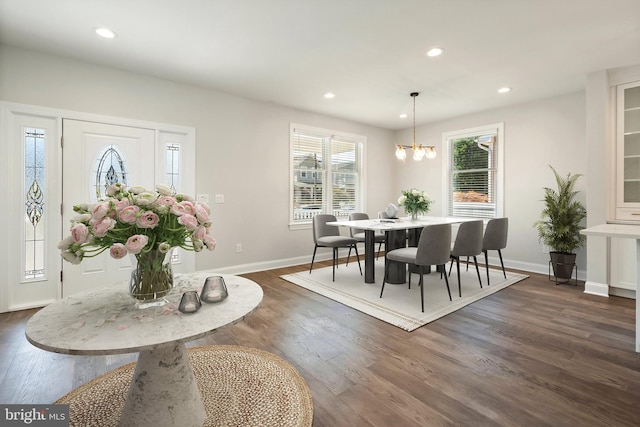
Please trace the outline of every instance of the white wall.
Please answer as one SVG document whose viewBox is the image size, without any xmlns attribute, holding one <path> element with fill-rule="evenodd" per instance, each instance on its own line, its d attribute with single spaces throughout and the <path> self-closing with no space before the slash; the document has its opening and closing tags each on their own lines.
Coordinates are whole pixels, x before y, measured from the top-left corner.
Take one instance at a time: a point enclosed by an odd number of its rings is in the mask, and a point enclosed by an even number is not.
<svg viewBox="0 0 640 427">
<path fill-rule="evenodd" d="M 216 252 L 197 254 L 197 269 L 215 268 L 235 272 L 292 263 L 309 261 L 312 250 L 310 230 L 289 231 L 288 226 L 289 123 L 294 122 L 367 136 L 367 211 L 372 215 L 397 198 L 401 189 L 415 186 L 424 189 L 435 198 L 434 213 L 439 214 L 444 206 L 440 198 L 441 190 L 442 133 L 498 122 L 505 122 L 505 215 L 510 218 L 509 246 L 504 252 L 507 265 L 546 273 L 548 258 L 538 243 L 532 225 L 541 210 L 542 187 L 554 185 L 553 176 L 547 165 L 551 164 L 561 173 L 586 173 L 585 127 L 585 92 L 572 93 L 536 102 L 452 119 L 419 127 L 417 133 L 419 143 L 435 144 L 439 153 L 437 160 L 417 163 L 408 160 L 403 164 L 395 159 L 393 141 L 408 143 L 412 138 L 412 129 L 394 132 L 345 120 L 248 100 L 219 92 L 0 45 L 0 100 L 114 116 L 196 127 L 197 136 L 196 191 L 210 195 L 225 194 L 225 204 L 212 204 L 215 237 L 218 241 Z M 578 259 L 579 269 L 584 270 L 585 257 L 581 250 Z M 235 253 L 235 243 L 242 243 L 243 253 Z M 578 182 L 578 190 L 585 190 L 586 178 Z M 583 191 L 579 199 L 586 201 Z"/>
<path fill-rule="evenodd" d="M 366 195 L 367 211 L 374 214 L 388 203 L 387 195 L 392 192 L 392 161 L 388 153 L 393 148 L 391 131 L 344 120 L 252 101 L 214 91 L 0 45 L 0 100 L 12 102 L 195 127 L 197 139 L 196 192 L 209 194 L 212 200 L 215 194 L 225 194 L 225 204 L 212 204 L 214 233 L 219 245 L 214 253 L 204 252 L 195 257 L 197 269 L 238 267 L 235 271 L 266 267 L 272 262 L 309 262 L 312 251 L 311 230 L 288 231 L 289 185 L 289 123 L 293 122 L 367 136 L 368 191 Z M 235 253 L 236 242 L 242 244 L 243 253 Z"/>
<path fill-rule="evenodd" d="M 439 156 L 432 161 L 414 162 L 406 159 L 404 165 L 398 165 L 396 171 L 397 184 L 401 188 L 419 186 L 436 199 L 432 213 L 439 216 L 445 213 L 445 202 L 441 200 L 442 174 L 445 147 L 442 146 L 442 133 L 503 122 L 505 135 L 504 158 L 505 175 L 504 215 L 509 217 L 509 233 L 508 248 L 502 251 L 508 266 L 547 273 L 549 256 L 543 252 L 532 224 L 537 220 L 542 209 L 543 187 L 548 186 L 555 188 L 555 179 L 548 165 L 552 165 L 560 174 L 575 173 L 586 175 L 577 182 L 576 188 L 581 192 L 576 198 L 586 204 L 585 190 L 587 182 L 586 155 L 585 92 L 577 92 L 512 107 L 492 110 L 417 127 L 416 135 L 417 143 L 435 145 Z M 412 129 L 396 133 L 396 141 L 412 142 Z M 582 276 L 582 271 L 586 269 L 585 250 L 578 250 L 577 264 Z"/>
</svg>

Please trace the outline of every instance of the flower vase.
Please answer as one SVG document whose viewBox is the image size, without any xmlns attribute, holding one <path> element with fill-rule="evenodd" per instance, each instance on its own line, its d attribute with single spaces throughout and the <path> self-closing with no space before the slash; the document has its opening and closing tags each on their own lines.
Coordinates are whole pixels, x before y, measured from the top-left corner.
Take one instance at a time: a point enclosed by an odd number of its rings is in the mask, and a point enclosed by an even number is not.
<svg viewBox="0 0 640 427">
<path fill-rule="evenodd" d="M 167 301 L 163 298 L 173 289 L 174 281 L 171 263 L 172 248 L 167 253 L 156 249 L 146 252 L 142 252 L 132 256 L 132 268 L 129 286 L 129 292 L 132 297 L 137 300 L 136 305 L 140 308 L 164 305 Z"/>
<path fill-rule="evenodd" d="M 418 218 L 418 213 L 416 212 L 412 212 L 411 215 L 411 219 L 412 221 L 416 221 Z"/>
</svg>

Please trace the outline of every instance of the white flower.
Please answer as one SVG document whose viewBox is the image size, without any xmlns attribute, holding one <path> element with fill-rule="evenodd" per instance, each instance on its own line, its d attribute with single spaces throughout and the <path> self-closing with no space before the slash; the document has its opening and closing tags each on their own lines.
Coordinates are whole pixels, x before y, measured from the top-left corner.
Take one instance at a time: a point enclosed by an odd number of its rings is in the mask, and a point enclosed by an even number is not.
<svg viewBox="0 0 640 427">
<path fill-rule="evenodd" d="M 165 185 L 161 184 L 160 184 L 156 186 L 157 192 L 164 196 L 172 196 L 173 194 L 173 190 L 169 187 Z"/>
<path fill-rule="evenodd" d="M 142 206 L 146 206 L 150 205 L 156 201 L 158 197 L 158 194 L 154 192 L 145 191 L 136 195 L 134 200 L 136 204 Z"/>
<path fill-rule="evenodd" d="M 140 194 L 147 191 L 144 187 L 140 186 L 134 186 L 130 188 L 129 187 L 129 192 L 135 195 Z"/>
<path fill-rule="evenodd" d="M 406 196 L 403 195 L 398 198 L 398 203 L 399 205 L 403 205 L 406 200 Z"/>
</svg>

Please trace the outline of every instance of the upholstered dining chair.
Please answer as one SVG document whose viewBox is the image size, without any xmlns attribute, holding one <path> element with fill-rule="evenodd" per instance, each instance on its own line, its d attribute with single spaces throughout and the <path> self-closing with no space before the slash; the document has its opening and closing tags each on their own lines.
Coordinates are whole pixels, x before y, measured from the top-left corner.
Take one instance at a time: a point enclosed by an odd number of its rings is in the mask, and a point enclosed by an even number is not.
<svg viewBox="0 0 640 427">
<path fill-rule="evenodd" d="M 482 285 L 476 256 L 482 253 L 483 233 L 483 220 L 475 220 L 473 221 L 467 221 L 460 223 L 450 255 L 451 259 L 451 263 L 449 271 L 450 276 L 454 261 L 456 261 L 459 290 L 459 295 L 461 298 L 460 258 L 462 256 L 473 257 L 481 289 Z"/>
<path fill-rule="evenodd" d="M 451 240 L 451 224 L 436 224 L 424 227 L 421 234 L 417 247 L 408 247 L 391 250 L 385 254 L 388 261 L 392 261 L 410 264 L 417 266 L 420 276 L 419 287 L 420 285 L 421 305 L 422 312 L 424 312 L 424 294 L 423 267 L 434 265 L 439 266 L 443 272 L 445 267 L 450 258 Z M 389 262 L 386 263 L 385 273 L 380 294 L 380 299 L 382 297 L 387 276 Z M 447 274 L 443 274 L 444 278 L 450 301 L 452 301 Z"/>
<path fill-rule="evenodd" d="M 499 257 L 504 277 L 506 280 L 506 275 L 501 250 L 506 248 L 508 233 L 508 218 L 504 217 L 505 218 L 498 218 L 489 220 L 484 233 L 482 247 L 482 252 L 484 253 L 487 278 L 487 284 L 489 285 L 489 275 L 488 250 L 497 250 Z"/>
<path fill-rule="evenodd" d="M 350 236 L 356 240 L 361 243 L 365 241 L 365 231 L 362 229 L 354 228 L 350 228 Z M 382 244 L 386 243 L 385 242 L 385 234 L 376 232 L 374 235 L 374 244 L 378 242 L 378 249 L 376 259 L 378 259 Z M 369 218 L 368 214 L 364 213 L 352 213 L 348 215 L 350 221 L 363 220 L 368 220 Z M 347 259 L 347 265 L 349 262 L 351 249 L 350 247 Z"/>
<path fill-rule="evenodd" d="M 317 249 L 319 247 L 326 247 L 334 249 L 332 257 L 333 263 L 333 281 L 335 281 L 335 271 L 338 260 L 338 248 L 354 248 L 356 255 L 361 276 L 362 272 L 357 246 L 357 240 L 354 238 L 340 235 L 339 229 L 335 226 L 327 225 L 328 222 L 336 221 L 336 216 L 328 214 L 319 214 L 314 216 L 312 221 L 313 229 L 314 248 L 310 270 L 311 274 Z"/>
</svg>

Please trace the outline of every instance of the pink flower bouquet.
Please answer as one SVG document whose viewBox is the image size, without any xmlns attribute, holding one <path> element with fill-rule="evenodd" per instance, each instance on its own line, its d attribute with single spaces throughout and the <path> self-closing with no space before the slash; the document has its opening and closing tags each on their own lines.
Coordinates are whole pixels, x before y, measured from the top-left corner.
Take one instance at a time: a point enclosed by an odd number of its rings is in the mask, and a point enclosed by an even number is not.
<svg viewBox="0 0 640 427">
<path fill-rule="evenodd" d="M 64 259 L 73 264 L 79 264 L 83 258 L 96 256 L 108 249 L 111 256 L 118 259 L 130 254 L 136 255 L 154 250 L 166 253 L 172 248 L 176 247 L 199 252 L 205 247 L 213 251 L 217 243 L 211 235 L 210 209 L 205 203 L 197 203 L 190 197 L 180 194 L 175 194 L 169 187 L 162 185 L 157 186 L 157 191 L 151 191 L 141 187 L 126 188 L 123 184 L 113 184 L 107 190 L 108 198 L 93 205 L 75 205 L 73 209 L 78 215 L 72 220 L 70 236 L 61 241 L 58 246 Z"/>
</svg>

